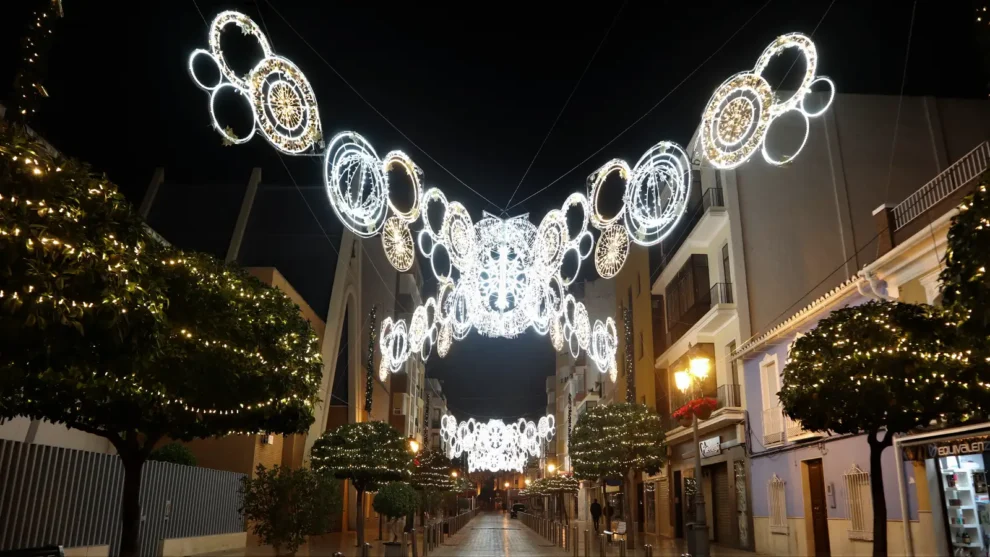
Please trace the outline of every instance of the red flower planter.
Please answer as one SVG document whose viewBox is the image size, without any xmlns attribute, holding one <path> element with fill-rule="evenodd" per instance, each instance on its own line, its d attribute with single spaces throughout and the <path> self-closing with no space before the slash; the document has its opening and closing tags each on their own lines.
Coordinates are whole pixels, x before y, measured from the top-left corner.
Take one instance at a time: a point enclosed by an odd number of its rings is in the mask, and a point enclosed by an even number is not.
<svg viewBox="0 0 990 557">
<path fill-rule="evenodd" d="M 692 419 L 689 417 L 680 417 L 682 418 L 678 418 L 678 423 L 683 427 L 688 428 L 686 427 L 691 427 L 692 423 Z"/>
<path fill-rule="evenodd" d="M 713 410 L 709 406 L 705 405 L 695 408 L 695 414 L 699 420 L 705 420 L 710 418 Z"/>
</svg>

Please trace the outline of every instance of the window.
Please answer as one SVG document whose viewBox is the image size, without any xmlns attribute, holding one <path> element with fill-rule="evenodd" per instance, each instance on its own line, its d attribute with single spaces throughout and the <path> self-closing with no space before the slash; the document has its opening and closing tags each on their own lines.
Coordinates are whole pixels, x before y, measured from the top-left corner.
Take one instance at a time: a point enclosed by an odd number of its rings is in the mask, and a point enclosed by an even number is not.
<svg viewBox="0 0 990 557">
<path fill-rule="evenodd" d="M 771 533 L 784 534 L 788 533 L 786 510 L 785 487 L 785 482 L 775 474 L 768 482 L 768 496 L 770 516 L 770 529 Z"/>
<path fill-rule="evenodd" d="M 853 539 L 869 541 L 873 541 L 873 513 L 869 474 L 861 469 L 855 463 L 843 476 L 847 494 L 848 515 L 851 520 L 851 527 L 848 533 L 849 539 Z"/>
<path fill-rule="evenodd" d="M 637 273 L 637 287 L 636 294 L 637 298 L 641 295 L 642 291 L 642 275 L 641 273 Z"/>
<path fill-rule="evenodd" d="M 628 290 L 627 297 L 628 297 L 626 306 L 629 310 L 630 314 L 630 321 L 634 323 L 633 304 L 633 300 L 632 287 L 630 286 Z"/>
<path fill-rule="evenodd" d="M 768 353 L 760 363 L 761 378 L 761 384 L 763 411 L 763 445 L 783 443 L 784 424 L 783 415 L 778 396 L 780 381 L 777 356 Z"/>
<path fill-rule="evenodd" d="M 645 354 L 645 349 L 644 332 L 641 330 L 639 333 L 639 354 L 638 358 L 643 358 Z"/>
<path fill-rule="evenodd" d="M 732 284 L 731 275 L 729 255 L 729 248 L 728 243 L 723 245 L 721 252 L 722 254 L 723 280 L 726 284 Z"/>
</svg>

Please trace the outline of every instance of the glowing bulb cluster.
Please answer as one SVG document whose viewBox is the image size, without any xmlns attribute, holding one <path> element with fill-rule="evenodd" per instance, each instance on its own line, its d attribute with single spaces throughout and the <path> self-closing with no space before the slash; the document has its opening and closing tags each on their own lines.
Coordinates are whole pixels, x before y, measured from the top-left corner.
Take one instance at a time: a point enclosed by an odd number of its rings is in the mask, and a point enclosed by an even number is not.
<svg viewBox="0 0 990 557">
<path fill-rule="evenodd" d="M 513 471 L 522 472 L 529 457 L 543 457 L 543 443 L 553 438 L 555 430 L 555 419 L 553 415 L 544 416 L 536 423 L 521 418 L 516 422 L 509 424 L 497 419 L 490 420 L 486 423 L 476 421 L 472 418 L 464 422 L 458 423 L 454 416 L 449 414 L 441 417 L 441 434 L 449 458 L 459 458 L 463 453 L 467 455 L 469 472 L 484 471 Z"/>
<path fill-rule="evenodd" d="M 717 88 L 703 112 L 700 137 L 705 158 L 716 168 L 729 169 L 746 162 L 759 148 L 768 164 L 779 165 L 790 162 L 802 149 L 807 139 L 810 127 L 809 118 L 820 116 L 830 107 L 835 95 L 835 85 L 828 77 L 816 77 L 817 61 L 817 50 L 810 38 L 800 33 L 791 33 L 779 37 L 764 50 L 752 71 L 735 74 Z M 781 101 L 762 74 L 774 58 L 790 48 L 797 49 L 805 59 L 805 71 L 795 93 Z M 796 114 L 804 124 L 803 140 L 792 154 L 777 157 L 770 154 L 765 142 L 774 122 L 781 116 L 790 113 Z M 828 100 L 820 107 L 812 109 L 806 105 L 815 84 L 822 84 L 828 88 Z"/>
</svg>

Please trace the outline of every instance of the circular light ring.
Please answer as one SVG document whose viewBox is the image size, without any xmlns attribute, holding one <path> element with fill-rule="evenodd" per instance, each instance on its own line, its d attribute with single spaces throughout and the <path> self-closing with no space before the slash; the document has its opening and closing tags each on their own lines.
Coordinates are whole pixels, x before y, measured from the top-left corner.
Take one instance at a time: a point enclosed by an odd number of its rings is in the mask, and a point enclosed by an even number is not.
<svg viewBox="0 0 990 557">
<path fill-rule="evenodd" d="M 599 196 L 608 176 L 617 171 L 626 185 L 632 173 L 630 168 L 624 160 L 618 159 L 613 159 L 591 174 L 588 179 L 588 186 L 589 192 L 587 198 L 591 208 L 590 217 L 591 224 L 600 230 L 604 230 L 612 224 L 622 218 L 625 207 L 624 203 L 615 215 L 610 218 L 604 218 L 599 209 Z"/>
<path fill-rule="evenodd" d="M 553 313 L 558 316 L 562 316 L 564 308 L 565 289 L 559 276 L 554 276 L 547 282 L 553 293 L 551 298 L 554 302 Z"/>
<path fill-rule="evenodd" d="M 378 377 L 380 381 L 384 383 L 388 378 L 390 366 L 389 366 L 387 358 L 383 356 L 380 361 L 378 372 Z"/>
<path fill-rule="evenodd" d="M 420 305 L 415 309 L 408 328 L 408 336 L 411 352 L 420 352 L 424 341 L 429 332 L 428 316 L 426 306 Z"/>
<path fill-rule="evenodd" d="M 434 342 L 433 338 L 429 331 L 428 332 L 423 342 L 419 352 L 421 358 L 424 363 L 426 363 L 432 353 Z"/>
<path fill-rule="evenodd" d="M 613 319 L 609 316 L 604 323 L 600 320 L 596 320 L 593 328 L 591 346 L 589 350 L 589 354 L 601 372 L 606 373 L 613 364 L 614 366 L 618 343 L 616 327 Z"/>
<path fill-rule="evenodd" d="M 407 328 L 404 320 L 397 320 L 393 325 L 387 339 L 389 370 L 393 373 L 400 371 L 411 353 L 409 339 L 407 335 Z"/>
<path fill-rule="evenodd" d="M 807 114 L 800 109 L 793 109 L 791 112 L 798 114 L 802 118 L 804 125 L 804 133 L 800 144 L 796 150 L 790 155 L 777 159 L 771 156 L 768 151 L 765 141 L 761 149 L 764 160 L 770 164 L 778 166 L 786 164 L 792 160 L 800 153 L 807 141 L 810 130 L 810 122 Z M 773 124 L 781 120 L 778 118 L 772 122 L 768 132 L 773 128 Z"/>
<path fill-rule="evenodd" d="M 255 111 L 254 106 L 250 104 L 250 96 L 241 88 L 231 83 L 224 83 L 220 84 L 212 90 L 210 97 L 210 114 L 213 127 L 217 131 L 229 142 L 233 144 L 244 144 L 254 136 L 256 129 L 254 125 L 246 137 L 240 138 L 227 132 L 225 128 L 221 126 L 216 117 L 215 106 L 218 94 L 222 91 L 229 88 L 234 90 L 239 94 L 246 97 L 249 103 L 249 107 L 254 115 Z"/>
<path fill-rule="evenodd" d="M 220 41 L 223 30 L 228 24 L 236 24 L 245 35 L 253 35 L 257 40 L 262 51 L 263 59 L 273 56 L 271 45 L 258 25 L 250 18 L 243 14 L 233 11 L 225 11 L 218 14 L 211 23 L 209 35 L 209 44 L 211 52 L 217 62 L 223 76 L 242 89 L 249 89 L 247 80 L 237 75 L 229 66 L 222 53 Z"/>
<path fill-rule="evenodd" d="M 420 199 L 420 213 L 424 225 L 423 232 L 429 234 L 434 241 L 439 241 L 442 235 L 443 225 L 449 204 L 445 195 L 442 191 L 434 187 L 426 190 Z M 443 215 L 441 218 L 441 226 L 440 230 L 434 229 L 429 219 L 428 212 L 431 203 L 438 203 L 442 205 L 443 209 Z"/>
<path fill-rule="evenodd" d="M 437 279 L 441 281 L 447 281 L 451 280 L 453 269 L 452 260 L 450 262 L 449 251 L 445 245 L 439 243 L 434 245 L 429 257 L 432 272 Z M 448 254 L 448 262 L 446 270 L 446 273 L 439 272 L 436 266 L 437 257 L 435 256 L 438 249 L 442 250 Z"/>
<path fill-rule="evenodd" d="M 289 60 L 276 56 L 264 58 L 249 74 L 249 89 L 252 95 L 257 123 L 269 142 L 278 149 L 289 154 L 297 154 L 307 150 L 322 139 L 322 131 L 315 94 L 311 85 L 301 71 Z"/>
<path fill-rule="evenodd" d="M 417 233 L 417 245 L 424 256 L 428 257 L 432 257 L 436 247 L 438 245 L 433 236 L 424 228 Z"/>
<path fill-rule="evenodd" d="M 437 345 L 437 352 L 440 358 L 445 358 L 449 352 L 453 342 L 453 333 L 451 323 L 446 323 L 441 326 L 438 336 Z"/>
<path fill-rule="evenodd" d="M 691 185 L 691 165 L 686 153 L 676 144 L 669 142 L 660 142 L 643 155 L 634 167 L 633 177 L 628 184 L 625 194 L 625 206 L 624 221 L 631 240 L 643 246 L 653 246 L 670 234 L 685 211 Z"/>
<path fill-rule="evenodd" d="M 590 256 L 595 245 L 594 236 L 590 231 L 586 230 L 573 240 L 572 240 L 571 245 L 577 250 L 580 260 L 585 260 Z"/>
<path fill-rule="evenodd" d="M 564 338 L 562 328 L 560 323 L 560 319 L 555 317 L 556 318 L 551 319 L 549 332 L 552 344 L 556 352 L 560 352 L 564 346 Z"/>
<path fill-rule="evenodd" d="M 436 321 L 441 324 L 449 324 L 451 315 L 451 302 L 454 292 L 455 285 L 452 280 L 446 279 L 440 279 L 438 283 L 436 299 L 437 313 Z"/>
<path fill-rule="evenodd" d="M 538 334 L 545 335 L 550 329 L 551 321 L 557 318 L 561 301 L 557 290 L 548 282 L 540 286 L 539 300 L 533 304 L 530 310 L 532 327 Z"/>
<path fill-rule="evenodd" d="M 607 279 L 614 277 L 621 269 L 627 259 L 629 251 L 629 239 L 625 227 L 621 224 L 613 224 L 604 230 L 599 238 L 595 252 L 595 263 L 596 269 L 602 278 Z"/>
<path fill-rule="evenodd" d="M 438 306 L 436 298 L 430 296 L 423 305 L 425 309 L 427 317 L 427 326 L 429 329 L 429 333 L 435 342 L 437 332 L 435 328 L 439 318 L 438 311 Z"/>
<path fill-rule="evenodd" d="M 577 302 L 575 306 L 574 324 L 573 322 L 574 333 L 582 350 L 586 350 L 590 347 L 591 333 L 591 325 L 588 312 L 585 305 L 581 302 Z"/>
<path fill-rule="evenodd" d="M 617 367 L 615 363 L 613 362 L 609 370 L 609 376 L 610 380 L 613 384 L 616 383 L 617 379 Z"/>
<path fill-rule="evenodd" d="M 573 244 L 583 233 L 587 231 L 591 213 L 587 197 L 581 193 L 576 192 L 569 195 L 564 202 L 561 208 L 565 221 L 565 230 L 570 240 L 567 244 Z M 580 229 L 575 234 L 571 235 L 567 221 L 568 213 L 575 207 L 579 207 L 582 212 L 582 217 Z"/>
<path fill-rule="evenodd" d="M 731 77 L 716 89 L 704 110 L 700 130 L 704 155 L 716 168 L 725 169 L 733 168 L 745 162 L 757 149 L 765 137 L 766 130 L 773 116 L 771 109 L 774 103 L 774 97 L 769 83 L 761 76 L 751 73 L 741 73 Z M 747 112 L 741 111 L 742 101 L 753 110 L 748 116 L 749 122 L 742 122 L 736 127 L 730 120 L 746 119 Z"/>
<path fill-rule="evenodd" d="M 825 111 L 829 109 L 835 97 L 836 89 L 834 82 L 829 77 L 821 76 L 812 81 L 811 85 L 808 92 L 801 100 L 800 109 L 807 117 L 812 118 L 822 115 Z M 805 103 L 813 93 L 810 89 L 817 83 L 826 83 L 828 86 L 828 99 L 822 108 L 816 111 L 811 111 L 807 110 Z"/>
<path fill-rule="evenodd" d="M 372 237 L 382 229 L 387 215 L 388 188 L 382 172 L 382 165 L 370 143 L 357 133 L 351 132 L 342 132 L 333 137 L 326 151 L 324 180 L 331 206 L 338 217 L 347 228 L 362 238 Z"/>
<path fill-rule="evenodd" d="M 470 215 L 464 206 L 458 202 L 452 202 L 447 206 L 442 227 L 442 242 L 448 249 L 452 265 L 456 267 L 463 272 L 471 268 L 475 257 L 478 241 L 476 232 Z"/>
<path fill-rule="evenodd" d="M 580 273 L 581 262 L 582 260 L 580 250 L 577 246 L 572 245 L 566 249 L 564 255 L 565 259 L 568 252 L 573 252 L 576 256 L 577 265 L 574 271 L 574 275 L 570 277 L 564 277 L 561 269 L 561 274 L 557 275 L 564 290 L 565 289 L 575 282 Z"/>
<path fill-rule="evenodd" d="M 805 58 L 806 68 L 800 84 L 791 96 L 783 101 L 775 101 L 770 108 L 770 116 L 776 116 L 793 109 L 797 108 L 804 98 L 811 90 L 811 86 L 815 80 L 815 75 L 817 67 L 817 50 L 815 44 L 805 35 L 798 33 L 790 33 L 777 37 L 763 52 L 760 56 L 753 71 L 754 75 L 761 76 L 773 58 L 790 48 L 797 48 Z"/>
<path fill-rule="evenodd" d="M 395 217 L 391 217 L 386 220 L 381 236 L 383 248 L 388 260 L 397 271 L 404 272 L 408 271 L 412 266 L 415 254 L 412 237 L 408 226 L 402 221 Z"/>
<path fill-rule="evenodd" d="M 563 211 L 554 209 L 546 214 L 537 230 L 534 252 L 537 276 L 548 277 L 553 275 L 562 263 L 568 240 L 568 233 L 566 220 Z"/>
<path fill-rule="evenodd" d="M 383 174 L 388 181 L 388 171 L 397 166 L 404 170 L 412 183 L 413 199 L 409 209 L 403 212 L 397 208 L 389 197 L 388 204 L 394 215 L 405 223 L 411 223 L 417 220 L 421 213 L 421 199 L 423 195 L 422 181 L 423 173 L 403 151 L 391 151 L 383 158 Z"/>
<path fill-rule="evenodd" d="M 565 324 L 564 327 L 564 335 L 567 340 L 567 345 L 571 356 L 576 359 L 580 354 L 580 343 L 573 327 Z"/>
<path fill-rule="evenodd" d="M 462 282 L 457 285 L 451 298 L 450 320 L 453 330 L 455 340 L 461 340 L 467 336 L 471 329 L 472 325 L 471 305 L 468 292 L 471 286 Z"/>
<path fill-rule="evenodd" d="M 200 88 L 206 91 L 212 91 L 221 85 L 224 81 L 224 75 L 219 62 L 211 53 L 203 49 L 195 49 L 190 56 L 188 62 L 188 71 L 195 84 Z M 213 85 L 208 85 L 199 80 L 194 69 L 194 62 L 197 56 L 204 55 L 211 59 L 217 68 L 218 74 L 217 84 Z"/>
<path fill-rule="evenodd" d="M 391 317 L 385 317 L 382 321 L 379 334 L 379 345 L 380 353 L 384 356 L 389 353 L 389 347 L 390 337 L 394 323 Z"/>
<path fill-rule="evenodd" d="M 565 297 L 562 304 L 562 317 L 564 325 L 573 329 L 575 322 L 575 315 L 578 303 L 573 295 L 568 293 Z"/>
<path fill-rule="evenodd" d="M 555 431 L 555 421 L 552 415 L 541 418 L 539 426 L 531 421 L 520 420 L 515 423 L 506 424 L 501 420 L 493 419 L 485 423 L 469 421 L 457 423 L 451 415 L 447 421 L 441 420 L 441 434 L 448 448 L 447 453 L 452 459 L 466 453 L 469 472 L 486 471 L 522 471 L 529 457 L 543 457 L 543 443 L 553 438 Z"/>
</svg>

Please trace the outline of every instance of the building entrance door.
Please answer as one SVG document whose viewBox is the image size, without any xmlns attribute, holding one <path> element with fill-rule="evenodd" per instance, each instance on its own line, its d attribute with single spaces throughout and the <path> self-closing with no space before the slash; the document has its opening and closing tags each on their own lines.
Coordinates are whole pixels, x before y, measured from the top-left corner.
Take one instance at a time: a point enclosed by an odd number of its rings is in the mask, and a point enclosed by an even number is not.
<svg viewBox="0 0 990 557">
<path fill-rule="evenodd" d="M 830 557 L 829 530 L 828 532 L 826 497 L 822 463 L 821 458 L 807 462 L 813 526 L 815 557 Z"/>
</svg>

